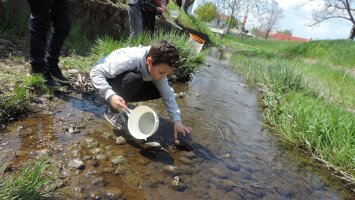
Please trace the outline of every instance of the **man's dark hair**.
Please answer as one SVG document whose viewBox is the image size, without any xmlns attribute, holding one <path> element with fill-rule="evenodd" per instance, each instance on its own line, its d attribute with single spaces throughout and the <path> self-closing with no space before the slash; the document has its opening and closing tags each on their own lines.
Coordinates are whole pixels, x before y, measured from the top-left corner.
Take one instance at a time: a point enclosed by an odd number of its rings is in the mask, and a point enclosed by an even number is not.
<svg viewBox="0 0 355 200">
<path fill-rule="evenodd" d="M 151 47 L 147 55 L 147 57 L 151 57 L 152 59 L 152 64 L 155 65 L 161 63 L 167 64 L 172 67 L 174 68 L 178 68 L 179 66 L 179 55 L 177 50 L 175 46 L 171 43 L 165 40 L 163 40 L 159 42 L 151 46 Z"/>
</svg>

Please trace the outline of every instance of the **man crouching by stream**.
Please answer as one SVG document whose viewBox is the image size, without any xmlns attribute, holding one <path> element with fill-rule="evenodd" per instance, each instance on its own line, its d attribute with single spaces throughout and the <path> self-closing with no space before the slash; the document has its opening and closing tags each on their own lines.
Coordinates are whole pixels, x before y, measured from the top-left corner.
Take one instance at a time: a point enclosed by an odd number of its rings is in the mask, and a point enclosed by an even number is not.
<svg viewBox="0 0 355 200">
<path fill-rule="evenodd" d="M 104 114 L 105 119 L 113 126 L 121 130 L 122 124 L 127 122 L 123 115 L 124 110 L 128 110 L 126 102 L 134 102 L 152 100 L 162 97 L 165 106 L 174 124 L 174 140 L 177 140 L 177 134 L 181 133 L 185 135 L 190 133 L 191 128 L 187 127 L 181 122 L 180 111 L 176 102 L 173 90 L 168 84 L 167 75 L 173 72 L 174 69 L 179 67 L 179 56 L 175 46 L 171 43 L 164 40 L 151 46 L 123 48 L 114 51 L 106 57 L 100 59 L 93 68 L 90 73 L 91 78 L 94 85 L 105 99 L 109 105 Z"/>
</svg>

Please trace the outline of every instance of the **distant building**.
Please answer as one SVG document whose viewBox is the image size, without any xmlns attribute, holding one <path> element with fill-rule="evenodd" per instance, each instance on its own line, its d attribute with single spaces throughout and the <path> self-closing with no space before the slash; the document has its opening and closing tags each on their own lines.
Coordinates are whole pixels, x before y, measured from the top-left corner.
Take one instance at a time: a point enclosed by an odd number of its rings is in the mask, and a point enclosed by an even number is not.
<svg viewBox="0 0 355 200">
<path fill-rule="evenodd" d="M 288 35 L 280 33 L 270 33 L 268 39 L 279 40 L 293 41 L 300 42 L 308 42 L 311 40 L 309 39 L 299 37 L 291 36 L 293 35 Z"/>
</svg>

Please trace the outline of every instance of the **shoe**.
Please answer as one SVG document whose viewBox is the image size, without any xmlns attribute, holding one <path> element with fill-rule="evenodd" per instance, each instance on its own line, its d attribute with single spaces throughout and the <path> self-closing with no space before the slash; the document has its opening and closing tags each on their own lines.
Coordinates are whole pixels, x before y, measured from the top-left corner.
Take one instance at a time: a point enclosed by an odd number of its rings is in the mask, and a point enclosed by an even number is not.
<svg viewBox="0 0 355 200">
<path fill-rule="evenodd" d="M 60 83 L 59 83 L 53 79 L 53 78 L 48 70 L 47 70 L 40 72 L 35 72 L 31 71 L 30 70 L 29 75 L 39 74 L 42 75 L 45 84 L 50 87 L 59 87 L 61 86 Z"/>
<path fill-rule="evenodd" d="M 115 128 L 119 130 L 121 130 L 123 125 L 127 123 L 127 121 L 126 117 L 125 117 L 123 112 L 118 112 L 112 111 L 110 107 L 107 107 L 104 113 L 104 117 L 106 120 L 108 122 Z"/>
<path fill-rule="evenodd" d="M 70 82 L 70 80 L 63 75 L 61 70 L 58 65 L 54 66 L 48 66 L 47 64 L 47 68 L 51 74 L 54 79 L 59 82 L 65 84 L 69 84 Z"/>
</svg>

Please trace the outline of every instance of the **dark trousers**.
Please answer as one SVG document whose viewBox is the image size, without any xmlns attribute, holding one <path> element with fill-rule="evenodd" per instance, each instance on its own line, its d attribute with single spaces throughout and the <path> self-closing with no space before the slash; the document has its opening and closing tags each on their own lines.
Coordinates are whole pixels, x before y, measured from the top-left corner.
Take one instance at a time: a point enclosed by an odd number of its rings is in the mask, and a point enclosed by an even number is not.
<svg viewBox="0 0 355 200">
<path fill-rule="evenodd" d="M 152 35 L 154 34 L 155 27 L 156 15 L 150 11 L 148 11 L 142 10 L 141 13 L 142 11 L 142 16 L 143 30 L 147 32 Z"/>
<path fill-rule="evenodd" d="M 63 45 L 66 38 L 69 33 L 71 24 L 70 21 L 68 0 L 28 0 L 30 7 L 31 13 L 29 26 L 30 48 L 30 63 L 31 63 L 33 72 L 38 73 L 43 72 L 46 63 L 49 67 L 53 66 L 57 66 L 59 60 L 58 58 Z M 53 26 L 52 34 L 47 50 L 47 36 L 49 31 L 51 27 L 51 22 Z"/>
<path fill-rule="evenodd" d="M 116 77 L 111 79 L 107 79 L 107 80 L 109 84 L 112 88 L 114 92 L 120 96 L 127 102 L 135 102 L 151 100 L 160 98 L 161 96 L 159 91 L 155 85 L 151 82 L 147 82 L 143 81 L 143 79 L 142 75 L 135 71 L 128 71 L 121 74 Z"/>
</svg>

